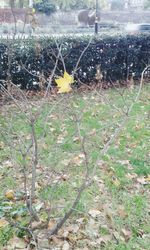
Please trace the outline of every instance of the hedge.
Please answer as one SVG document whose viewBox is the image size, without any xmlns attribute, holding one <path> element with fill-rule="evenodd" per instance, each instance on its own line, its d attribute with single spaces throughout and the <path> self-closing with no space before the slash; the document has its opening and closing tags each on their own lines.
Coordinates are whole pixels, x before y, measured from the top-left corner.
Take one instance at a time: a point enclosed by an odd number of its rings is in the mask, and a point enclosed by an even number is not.
<svg viewBox="0 0 150 250">
<path fill-rule="evenodd" d="M 98 65 L 100 66 L 103 78 L 102 80 L 109 83 L 119 81 L 126 81 L 132 74 L 135 78 L 139 78 L 146 64 L 148 64 L 150 60 L 150 35 L 142 35 L 138 36 L 128 36 L 94 37 L 90 45 L 84 54 L 81 60 L 75 76 L 77 86 L 81 84 L 81 82 L 88 84 L 95 82 L 96 70 Z M 40 76 L 43 75 L 47 81 L 53 70 L 58 52 L 58 48 L 54 38 L 42 38 L 37 40 L 33 39 L 9 41 L 0 40 L 0 82 L 9 78 L 17 85 L 24 89 L 30 89 L 39 87 Z M 89 37 L 66 37 L 57 38 L 57 44 L 62 44 L 62 53 L 68 73 L 72 73 L 73 70 L 82 52 L 89 42 Z M 64 70 L 61 57 L 58 62 L 58 66 L 55 74 L 61 76 Z"/>
</svg>

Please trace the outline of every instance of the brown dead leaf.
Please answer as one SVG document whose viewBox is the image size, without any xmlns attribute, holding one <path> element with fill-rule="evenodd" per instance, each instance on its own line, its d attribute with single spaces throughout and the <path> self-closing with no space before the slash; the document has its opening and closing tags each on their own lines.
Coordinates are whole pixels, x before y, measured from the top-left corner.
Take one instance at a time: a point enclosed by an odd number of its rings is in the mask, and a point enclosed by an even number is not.
<svg viewBox="0 0 150 250">
<path fill-rule="evenodd" d="M 123 238 L 124 236 L 126 243 L 132 236 L 132 232 L 131 231 L 126 229 L 122 229 L 121 231 L 123 235 Z"/>
<path fill-rule="evenodd" d="M 53 132 L 57 131 L 56 130 L 55 128 L 51 127 L 50 126 L 50 131 Z"/>
<path fill-rule="evenodd" d="M 62 144 L 64 140 L 64 135 L 59 135 L 57 139 L 57 143 L 60 144 Z"/>
<path fill-rule="evenodd" d="M 44 223 L 40 221 L 36 222 L 38 221 L 34 221 L 33 223 L 32 221 L 32 230 L 40 229 L 44 227 L 45 224 L 46 227 L 46 223 L 44 224 Z"/>
<path fill-rule="evenodd" d="M 138 183 L 143 185 L 147 184 L 147 183 L 144 177 L 140 177 L 136 179 Z"/>
<path fill-rule="evenodd" d="M 92 129 L 89 134 L 89 135 L 93 136 L 91 135 L 96 135 L 96 129 Z"/>
<path fill-rule="evenodd" d="M 71 225 L 65 228 L 67 229 L 64 229 L 70 233 L 75 233 L 75 235 L 78 231 L 79 230 L 79 226 L 76 224 L 72 225 Z"/>
<path fill-rule="evenodd" d="M 111 211 L 112 210 L 107 209 L 106 212 L 106 217 L 111 224 L 113 221 L 113 215 Z"/>
<path fill-rule="evenodd" d="M 113 232 L 113 234 L 114 238 L 118 241 L 125 241 L 123 237 L 117 232 Z"/>
<path fill-rule="evenodd" d="M 1 219 L 0 220 L 0 228 L 2 228 L 8 225 L 9 223 L 3 218 Z"/>
<path fill-rule="evenodd" d="M 69 178 L 69 176 L 65 174 L 63 175 L 61 175 L 60 179 L 63 181 L 67 181 Z"/>
<path fill-rule="evenodd" d="M 50 239 L 50 241 L 54 243 L 54 244 L 59 246 L 63 246 L 64 242 L 64 241 L 59 238 L 55 236 L 52 236 Z"/>
<path fill-rule="evenodd" d="M 0 150 L 4 149 L 5 144 L 2 142 L 0 142 Z"/>
<path fill-rule="evenodd" d="M 119 216 L 123 219 L 125 219 L 127 216 L 127 214 L 123 206 L 121 206 L 120 208 L 119 206 L 118 212 Z"/>
<path fill-rule="evenodd" d="M 69 250 L 70 248 L 70 246 L 68 242 L 66 240 L 62 248 L 62 250 Z"/>
<path fill-rule="evenodd" d="M 130 180 L 136 179 L 137 178 L 137 174 L 135 173 L 131 173 L 133 174 L 128 173 L 127 175 L 126 173 L 126 178 Z"/>
<path fill-rule="evenodd" d="M 80 142 L 80 137 L 74 137 L 73 140 L 73 142 L 78 143 Z"/>
<path fill-rule="evenodd" d="M 120 163 L 122 165 L 129 165 L 130 163 L 130 161 L 128 160 L 118 160 L 117 163 Z"/>
<path fill-rule="evenodd" d="M 12 238 L 8 243 L 7 248 L 8 250 L 11 249 L 9 250 L 16 249 L 25 250 L 27 246 L 24 240 L 20 238 L 16 237 Z"/>
<path fill-rule="evenodd" d="M 65 166 L 68 166 L 70 163 L 70 159 L 65 159 L 60 162 Z"/>
<path fill-rule="evenodd" d="M 71 161 L 71 163 L 77 166 L 80 166 L 83 162 L 83 158 L 82 160 L 79 156 L 75 156 Z"/>
<path fill-rule="evenodd" d="M 105 245 L 106 243 L 111 241 L 112 240 L 112 236 L 110 235 L 104 235 L 104 236 L 99 238 L 99 239 L 96 240 L 96 243 L 99 245 Z"/>
<path fill-rule="evenodd" d="M 49 221 L 48 225 L 48 229 L 51 230 L 53 229 L 56 224 L 56 221 L 53 219 Z"/>
<path fill-rule="evenodd" d="M 3 162 L 3 164 L 4 166 L 9 168 L 13 167 L 13 163 L 9 160 L 7 160 Z"/>
<path fill-rule="evenodd" d="M 100 210 L 94 209 L 90 209 L 88 213 L 88 214 L 94 218 L 95 218 L 101 214 Z"/>
<path fill-rule="evenodd" d="M 87 220 L 85 219 L 87 218 L 83 217 L 76 220 L 76 222 L 80 223 L 78 224 L 82 224 Z"/>
</svg>

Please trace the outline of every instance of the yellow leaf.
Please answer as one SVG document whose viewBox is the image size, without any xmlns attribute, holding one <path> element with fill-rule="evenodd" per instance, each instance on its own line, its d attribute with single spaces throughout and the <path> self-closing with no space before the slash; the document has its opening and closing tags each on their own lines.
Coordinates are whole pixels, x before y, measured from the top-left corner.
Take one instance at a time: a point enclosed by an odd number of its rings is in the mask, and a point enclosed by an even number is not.
<svg viewBox="0 0 150 250">
<path fill-rule="evenodd" d="M 74 80 L 72 76 L 70 75 L 65 71 L 64 73 L 64 77 L 68 83 L 72 84 L 73 82 L 74 84 Z"/>
<path fill-rule="evenodd" d="M 120 181 L 117 179 L 115 179 L 112 181 L 115 186 L 118 187 L 120 186 Z"/>
<path fill-rule="evenodd" d="M 145 181 L 150 182 L 150 177 L 149 175 L 146 179 L 145 177 Z"/>
<path fill-rule="evenodd" d="M 10 200 L 13 200 L 14 198 L 14 191 L 12 190 L 8 190 L 5 194 L 6 198 Z"/>
<path fill-rule="evenodd" d="M 56 83 L 59 89 L 58 93 L 67 93 L 71 91 L 73 89 L 69 86 L 74 82 L 74 78 L 65 71 L 64 74 L 64 76 L 60 78 L 56 79 L 55 80 Z"/>
<path fill-rule="evenodd" d="M 73 89 L 69 86 L 71 85 L 64 85 L 62 86 L 61 86 L 58 92 L 59 93 L 67 93 L 71 91 Z"/>
</svg>

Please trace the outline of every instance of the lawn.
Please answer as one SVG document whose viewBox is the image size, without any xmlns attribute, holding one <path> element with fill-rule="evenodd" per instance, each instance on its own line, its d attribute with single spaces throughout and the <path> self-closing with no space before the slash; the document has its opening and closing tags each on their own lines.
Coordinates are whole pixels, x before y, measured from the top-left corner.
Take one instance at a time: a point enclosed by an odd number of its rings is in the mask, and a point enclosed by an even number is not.
<svg viewBox="0 0 150 250">
<path fill-rule="evenodd" d="M 150 131 L 150 85 L 146 84 L 143 88 L 140 98 L 135 104 L 129 117 L 122 131 L 110 147 L 107 153 L 101 157 L 101 150 L 114 133 L 121 122 L 127 109 L 131 104 L 138 90 L 136 85 L 134 90 L 126 89 L 114 89 L 104 90 L 103 96 L 96 90 L 55 96 L 49 99 L 41 106 L 41 99 L 28 100 L 33 113 L 39 112 L 36 124 L 36 130 L 39 159 L 37 171 L 36 198 L 34 206 L 40 217 L 41 221 L 45 221 L 47 217 L 46 210 L 50 207 L 50 227 L 65 213 L 72 203 L 86 171 L 84 162 L 85 158 L 80 141 L 75 117 L 78 118 L 81 136 L 84 140 L 84 146 L 88 161 L 88 174 L 92 176 L 93 170 L 96 166 L 92 185 L 83 193 L 80 201 L 72 215 L 56 237 L 52 239 L 50 243 L 51 249 L 90 249 L 129 250 L 133 249 L 140 250 L 148 250 L 150 243 Z M 14 249 L 13 245 L 16 240 L 23 245 L 21 249 L 25 249 L 24 244 L 27 244 L 26 233 L 21 227 L 27 227 L 30 219 L 24 200 L 23 171 L 24 162 L 20 153 L 20 148 L 23 152 L 29 144 L 31 139 L 30 128 L 25 116 L 30 111 L 22 112 L 12 103 L 1 106 L 0 123 L 1 136 L 0 149 L 0 249 Z M 29 185 L 31 180 L 31 165 L 32 152 L 26 157 L 26 168 L 28 183 Z M 21 224 L 19 229 L 7 223 L 1 223 L 6 220 Z M 8 198 L 6 193 L 13 190 L 13 199 Z M 40 244 L 44 244 L 42 239 L 38 235 Z M 19 104 L 22 110 L 24 107 L 24 102 Z M 37 235 L 45 233 L 37 230 Z M 47 249 L 43 245 L 40 249 Z M 8 248 L 3 247 L 8 244 Z"/>
</svg>

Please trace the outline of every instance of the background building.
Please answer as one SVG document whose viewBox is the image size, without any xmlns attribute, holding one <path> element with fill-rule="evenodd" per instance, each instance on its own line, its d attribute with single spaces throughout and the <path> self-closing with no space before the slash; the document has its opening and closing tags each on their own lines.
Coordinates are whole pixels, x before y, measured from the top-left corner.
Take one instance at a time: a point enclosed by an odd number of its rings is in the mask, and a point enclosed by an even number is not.
<svg viewBox="0 0 150 250">
<path fill-rule="evenodd" d="M 144 8 L 144 4 L 145 0 L 129 0 L 129 6 L 132 8 L 139 9 L 143 9 Z"/>
</svg>

